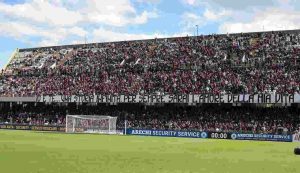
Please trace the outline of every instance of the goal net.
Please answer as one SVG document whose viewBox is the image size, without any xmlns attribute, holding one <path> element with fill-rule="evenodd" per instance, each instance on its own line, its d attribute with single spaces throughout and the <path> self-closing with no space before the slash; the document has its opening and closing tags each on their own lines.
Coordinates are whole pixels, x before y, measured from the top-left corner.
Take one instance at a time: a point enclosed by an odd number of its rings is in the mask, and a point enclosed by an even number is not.
<svg viewBox="0 0 300 173">
<path fill-rule="evenodd" d="M 66 120 L 66 132 L 69 133 L 94 133 L 111 134 L 115 134 L 117 133 L 116 129 L 117 117 L 106 116 L 86 115 L 67 115 Z"/>
</svg>

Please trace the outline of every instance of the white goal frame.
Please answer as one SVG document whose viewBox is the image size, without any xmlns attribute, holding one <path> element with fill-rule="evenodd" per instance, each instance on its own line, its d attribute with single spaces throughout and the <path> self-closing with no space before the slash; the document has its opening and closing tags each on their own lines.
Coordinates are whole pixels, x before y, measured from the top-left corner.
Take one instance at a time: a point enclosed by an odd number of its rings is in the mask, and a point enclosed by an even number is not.
<svg viewBox="0 0 300 173">
<path fill-rule="evenodd" d="M 117 117 L 106 116 L 100 115 L 67 115 L 66 118 L 66 133 L 91 133 L 110 134 L 117 134 L 116 123 L 117 125 Z"/>
</svg>

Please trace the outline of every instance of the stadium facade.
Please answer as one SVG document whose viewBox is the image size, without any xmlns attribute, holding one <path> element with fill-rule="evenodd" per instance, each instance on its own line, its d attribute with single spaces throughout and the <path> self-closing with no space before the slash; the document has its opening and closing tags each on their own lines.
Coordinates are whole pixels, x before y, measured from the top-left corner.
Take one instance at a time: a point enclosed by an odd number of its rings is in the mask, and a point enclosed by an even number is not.
<svg viewBox="0 0 300 173">
<path fill-rule="evenodd" d="M 200 36 L 196 37 L 163 38 L 159 39 L 72 45 L 21 49 L 17 49 L 7 65 L 1 73 L 0 82 L 0 118 L 1 128 L 64 131 L 65 118 L 67 114 L 80 115 L 105 115 L 118 117 L 117 128 L 123 129 L 127 120 L 129 131 L 126 133 L 141 132 L 147 134 L 168 134 L 165 136 L 187 136 L 244 139 L 288 139 L 282 141 L 292 141 L 292 135 L 298 132 L 300 120 L 299 108 L 300 100 L 300 30 L 286 31 L 266 32 Z"/>
</svg>

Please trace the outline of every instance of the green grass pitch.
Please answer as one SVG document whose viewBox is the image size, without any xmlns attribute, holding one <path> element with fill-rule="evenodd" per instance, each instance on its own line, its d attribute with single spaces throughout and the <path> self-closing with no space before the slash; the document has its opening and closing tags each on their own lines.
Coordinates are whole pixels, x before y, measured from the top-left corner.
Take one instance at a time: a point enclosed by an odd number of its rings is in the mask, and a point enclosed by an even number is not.
<svg viewBox="0 0 300 173">
<path fill-rule="evenodd" d="M 149 137 L 129 136 L 74 134 L 47 133 L 28 131 L 18 131 L 0 130 L 0 172 L 3 173 L 108 173 L 197 173 L 201 172 L 210 173 L 300 173 L 300 157 L 293 155 L 293 149 L 298 144 L 294 143 L 267 142 L 255 141 L 239 141 L 200 139 L 177 138 Z"/>
</svg>

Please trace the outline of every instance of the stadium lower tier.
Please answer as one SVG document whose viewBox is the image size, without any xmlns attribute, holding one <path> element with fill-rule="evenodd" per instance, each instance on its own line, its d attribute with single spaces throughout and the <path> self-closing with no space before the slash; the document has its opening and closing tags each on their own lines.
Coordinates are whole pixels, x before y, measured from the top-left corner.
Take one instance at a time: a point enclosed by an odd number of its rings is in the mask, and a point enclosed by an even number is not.
<svg viewBox="0 0 300 173">
<path fill-rule="evenodd" d="M 268 134 L 291 134 L 298 131 L 300 124 L 300 113 L 298 107 L 289 107 L 285 108 L 279 107 L 270 107 L 272 108 L 250 106 L 242 107 L 234 107 L 231 105 L 213 105 L 191 106 L 176 105 L 152 106 L 124 104 L 114 105 L 101 104 L 95 105 L 90 105 L 86 104 L 78 105 L 74 103 L 64 104 L 54 104 L 48 105 L 41 103 L 28 103 L 18 104 L 0 103 L 0 124 L 7 124 L 40 125 L 66 125 L 65 121 L 66 115 L 104 115 L 117 117 L 117 129 L 123 129 L 125 125 L 125 118 L 127 121 L 127 127 L 133 129 L 149 129 L 172 130 L 202 131 L 225 132 L 261 133 Z"/>
</svg>

